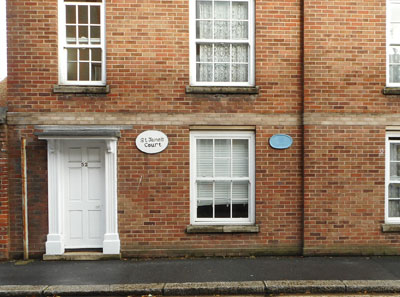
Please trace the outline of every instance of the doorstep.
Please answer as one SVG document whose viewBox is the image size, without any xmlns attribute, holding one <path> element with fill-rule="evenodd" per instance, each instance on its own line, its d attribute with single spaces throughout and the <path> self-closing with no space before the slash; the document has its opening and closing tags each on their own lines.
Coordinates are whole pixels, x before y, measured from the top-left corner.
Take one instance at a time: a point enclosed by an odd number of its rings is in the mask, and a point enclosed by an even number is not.
<svg viewBox="0 0 400 297">
<path fill-rule="evenodd" d="M 43 256 L 43 260 L 48 261 L 75 261 L 80 260 L 84 261 L 101 260 L 117 260 L 121 259 L 121 254 L 104 254 L 101 252 L 67 252 L 61 255 L 52 255 L 44 254 Z"/>
</svg>

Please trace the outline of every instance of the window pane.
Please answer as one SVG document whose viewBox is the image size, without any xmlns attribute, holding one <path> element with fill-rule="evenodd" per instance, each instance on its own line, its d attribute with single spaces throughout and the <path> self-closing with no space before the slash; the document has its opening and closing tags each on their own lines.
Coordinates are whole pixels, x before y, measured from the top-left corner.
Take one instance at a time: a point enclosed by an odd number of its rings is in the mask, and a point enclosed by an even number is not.
<svg viewBox="0 0 400 297">
<path fill-rule="evenodd" d="M 248 201 L 248 187 L 249 185 L 247 181 L 244 182 L 240 181 L 238 182 L 233 182 L 232 189 L 232 201 L 236 203 L 247 203 Z"/>
<path fill-rule="evenodd" d="M 390 32 L 389 39 L 392 43 L 396 43 L 400 42 L 400 24 L 398 23 L 392 23 L 390 26 Z"/>
<path fill-rule="evenodd" d="M 68 62 L 73 62 L 77 61 L 77 49 L 67 49 L 67 58 Z"/>
<path fill-rule="evenodd" d="M 211 182 L 198 182 L 197 185 L 197 200 L 213 200 L 213 183 Z"/>
<path fill-rule="evenodd" d="M 215 64 L 215 68 L 214 81 L 219 82 L 228 82 L 229 80 L 229 76 L 230 68 L 229 64 Z"/>
<path fill-rule="evenodd" d="M 196 38 L 201 39 L 212 39 L 212 21 L 197 21 L 196 24 Z"/>
<path fill-rule="evenodd" d="M 400 198 L 400 184 L 389 184 L 389 198 Z"/>
<path fill-rule="evenodd" d="M 231 167 L 230 158 L 216 158 L 215 161 L 215 176 L 218 177 L 231 177 Z"/>
<path fill-rule="evenodd" d="M 400 161 L 400 144 L 395 143 L 391 143 L 390 146 L 390 161 Z"/>
<path fill-rule="evenodd" d="M 209 82 L 213 81 L 213 65 L 211 64 L 206 64 L 198 63 L 197 66 L 196 73 L 197 81 L 204 82 Z"/>
<path fill-rule="evenodd" d="M 81 63 L 79 63 L 79 80 L 89 80 L 89 63 L 85 62 Z"/>
<path fill-rule="evenodd" d="M 213 183 L 211 182 L 198 182 L 197 185 L 197 216 L 200 218 L 212 218 L 213 216 Z"/>
<path fill-rule="evenodd" d="M 239 20 L 247 20 L 248 18 L 248 3 L 246 2 L 232 2 L 232 19 Z"/>
<path fill-rule="evenodd" d="M 77 62 L 70 62 L 68 63 L 67 64 L 68 69 L 67 72 L 67 80 L 77 80 Z"/>
<path fill-rule="evenodd" d="M 90 40 L 91 44 L 100 44 L 100 27 L 98 26 L 91 26 L 90 29 L 91 30 L 90 35 Z"/>
<path fill-rule="evenodd" d="M 235 201 L 232 205 L 232 217 L 235 218 L 248 218 L 248 203 L 235 203 Z"/>
<path fill-rule="evenodd" d="M 400 5 L 396 4 L 392 5 L 392 6 L 390 10 L 390 21 L 393 22 L 400 22 Z"/>
<path fill-rule="evenodd" d="M 400 47 L 391 47 L 389 53 L 389 63 L 400 63 Z"/>
<path fill-rule="evenodd" d="M 230 62 L 230 45 L 228 44 L 215 44 L 214 48 L 215 62 Z"/>
<path fill-rule="evenodd" d="M 98 6 L 91 6 L 90 9 L 90 23 L 93 24 L 100 24 L 100 7 Z"/>
<path fill-rule="evenodd" d="M 216 139 L 215 142 L 215 157 L 226 157 L 230 158 L 231 152 L 231 140 L 229 139 Z"/>
<path fill-rule="evenodd" d="M 215 21 L 214 24 L 214 38 L 217 39 L 228 39 L 230 38 L 230 34 L 229 21 Z"/>
<path fill-rule="evenodd" d="M 200 218 L 213 218 L 213 202 L 209 200 L 200 200 L 198 201 L 197 210 L 197 217 Z"/>
<path fill-rule="evenodd" d="M 213 140 L 211 139 L 198 139 L 197 142 L 197 176 L 200 177 L 212 177 L 213 175 Z"/>
<path fill-rule="evenodd" d="M 86 26 L 80 26 L 78 27 L 79 33 L 78 31 L 79 37 L 79 44 L 88 44 L 88 27 Z"/>
<path fill-rule="evenodd" d="M 101 81 L 101 64 L 99 63 L 93 63 L 92 66 L 91 80 L 94 81 Z"/>
<path fill-rule="evenodd" d="M 248 45 L 237 44 L 233 44 L 232 47 L 232 62 L 248 62 Z"/>
<path fill-rule="evenodd" d="M 400 201 L 398 200 L 390 201 L 389 202 L 389 217 L 400 217 Z"/>
<path fill-rule="evenodd" d="M 212 17 L 212 2 L 210 1 L 197 1 L 196 16 L 197 19 L 211 19 Z"/>
<path fill-rule="evenodd" d="M 234 177 L 248 177 L 249 175 L 248 160 L 248 141 L 246 140 L 233 140 L 233 164 L 232 168 Z"/>
<path fill-rule="evenodd" d="M 74 5 L 67 5 L 66 8 L 66 23 L 71 24 L 75 24 L 76 22 L 76 6 Z"/>
<path fill-rule="evenodd" d="M 391 65 L 389 66 L 389 70 L 390 82 L 393 83 L 400 83 L 400 65 Z"/>
<path fill-rule="evenodd" d="M 80 6 L 82 5 L 78 6 L 78 20 L 79 24 L 88 24 L 88 6 Z"/>
<path fill-rule="evenodd" d="M 66 38 L 67 44 L 75 44 L 76 42 L 76 27 L 74 26 L 66 26 Z"/>
<path fill-rule="evenodd" d="M 214 19 L 220 19 L 229 20 L 230 18 L 230 2 L 224 1 L 215 1 L 214 4 Z"/>
<path fill-rule="evenodd" d="M 96 48 L 91 50 L 92 51 L 92 55 L 91 60 L 94 61 L 101 61 L 101 49 L 99 49 Z"/>
<path fill-rule="evenodd" d="M 248 37 L 248 22 L 246 21 L 233 21 L 232 24 L 232 39 L 237 39 L 235 40 L 242 39 L 247 39 Z"/>
<path fill-rule="evenodd" d="M 79 52 L 79 58 L 82 62 L 82 60 L 89 61 L 89 49 L 80 49 Z"/>
<path fill-rule="evenodd" d="M 212 44 L 197 44 L 196 49 L 196 60 L 199 62 L 212 62 L 213 60 L 213 48 Z"/>
<path fill-rule="evenodd" d="M 230 199 L 231 183 L 229 182 L 215 182 L 215 217 L 218 218 L 229 218 L 230 216 L 230 208 L 231 204 Z"/>
<path fill-rule="evenodd" d="M 248 65 L 246 64 L 236 64 L 232 65 L 232 81 L 235 82 L 247 82 L 248 80 Z"/>
</svg>

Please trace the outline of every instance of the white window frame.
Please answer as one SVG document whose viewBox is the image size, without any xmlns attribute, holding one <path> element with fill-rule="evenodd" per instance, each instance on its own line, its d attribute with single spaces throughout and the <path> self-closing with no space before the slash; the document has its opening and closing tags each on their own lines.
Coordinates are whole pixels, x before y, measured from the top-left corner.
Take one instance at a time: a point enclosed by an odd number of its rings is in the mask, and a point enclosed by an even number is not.
<svg viewBox="0 0 400 297">
<path fill-rule="evenodd" d="M 66 2 L 63 0 L 58 0 L 58 41 L 58 51 L 59 85 L 71 85 L 100 86 L 104 86 L 106 83 L 106 58 L 105 35 L 105 0 L 103 0 L 100 2 L 90 2 L 82 1 Z M 96 5 L 100 6 L 100 45 L 75 45 L 67 44 L 66 37 L 66 5 Z M 101 62 L 102 74 L 102 81 L 89 81 L 67 80 L 67 48 L 76 48 L 80 49 L 85 48 L 101 48 L 102 52 Z"/>
<path fill-rule="evenodd" d="M 191 131 L 190 136 L 190 196 L 191 198 L 190 217 L 192 225 L 250 225 L 255 223 L 255 135 L 254 131 Z M 249 192 L 248 210 L 249 214 L 248 218 L 197 218 L 197 192 L 196 181 L 197 179 L 196 144 L 197 139 L 247 139 L 249 144 L 248 158 L 249 166 L 249 178 L 235 178 L 233 177 L 220 180 L 249 180 Z M 221 178 L 214 178 L 214 180 L 218 180 Z"/>
<path fill-rule="evenodd" d="M 203 39 L 196 40 L 196 0 L 189 0 L 189 14 L 190 22 L 189 20 L 190 50 L 190 85 L 195 86 L 238 86 L 247 87 L 255 85 L 255 4 L 255 0 L 248 0 L 248 40 Z M 249 45 L 249 50 L 248 73 L 249 78 L 248 82 L 200 82 L 196 80 L 196 47 L 197 43 L 224 43 L 229 44 L 240 43 Z M 233 2 L 239 2 L 243 0 L 230 0 Z"/>
<path fill-rule="evenodd" d="M 392 46 L 399 46 L 400 48 L 400 40 L 397 42 L 392 42 L 390 39 L 391 20 L 390 17 L 391 13 L 390 13 L 394 5 L 399 6 L 400 6 L 400 0 L 387 0 L 386 5 L 387 10 L 386 13 L 386 85 L 389 87 L 400 87 L 400 83 L 390 83 L 390 75 L 389 62 L 389 58 L 390 50 Z"/>
<path fill-rule="evenodd" d="M 391 181 L 390 178 L 390 146 L 392 143 L 396 143 L 400 144 L 400 131 L 398 132 L 389 132 L 386 134 L 385 163 L 385 223 L 392 224 L 399 224 L 400 222 L 400 216 L 398 217 L 389 217 L 389 184 L 393 183 L 397 183 L 400 184 L 400 180 L 398 181 Z M 391 138 L 398 138 L 398 140 L 390 139 Z"/>
</svg>

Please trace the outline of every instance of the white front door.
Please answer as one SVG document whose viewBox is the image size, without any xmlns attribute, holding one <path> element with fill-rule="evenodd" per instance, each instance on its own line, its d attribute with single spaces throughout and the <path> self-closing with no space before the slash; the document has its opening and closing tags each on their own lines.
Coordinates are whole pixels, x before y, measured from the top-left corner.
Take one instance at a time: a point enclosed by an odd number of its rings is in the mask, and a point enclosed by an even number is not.
<svg viewBox="0 0 400 297">
<path fill-rule="evenodd" d="M 103 247 L 103 243 L 105 230 L 105 168 L 104 163 L 105 153 L 104 142 L 98 141 L 69 141 L 65 140 L 63 148 L 64 172 L 64 192 L 65 210 L 64 214 L 65 230 L 65 248 L 99 248 Z"/>
</svg>

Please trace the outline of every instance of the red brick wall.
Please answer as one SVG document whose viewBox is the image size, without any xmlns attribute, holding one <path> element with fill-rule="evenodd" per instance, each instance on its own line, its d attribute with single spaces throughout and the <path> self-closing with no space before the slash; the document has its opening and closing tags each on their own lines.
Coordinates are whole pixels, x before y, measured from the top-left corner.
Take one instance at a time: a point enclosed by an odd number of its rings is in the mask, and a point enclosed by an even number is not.
<svg viewBox="0 0 400 297">
<path fill-rule="evenodd" d="M 256 222 L 260 227 L 260 234 L 185 234 L 185 227 L 190 224 L 190 214 L 189 131 L 188 127 L 172 126 L 139 126 L 132 130 L 124 132 L 118 147 L 119 166 L 118 171 L 119 227 L 123 254 L 136 255 L 140 249 L 182 249 L 188 251 L 202 249 L 220 249 L 220 255 L 230 253 L 229 249 L 263 249 L 273 253 L 291 253 L 300 251 L 302 232 L 301 228 L 302 210 L 301 185 L 302 181 L 301 168 L 301 130 L 288 127 L 259 127 L 256 132 Z M 148 129 L 157 129 L 166 133 L 170 141 L 167 150 L 158 155 L 145 155 L 134 147 L 134 139 L 141 132 Z M 267 139 L 278 131 L 288 133 L 294 137 L 294 144 L 289 150 L 275 150 L 269 147 Z M 154 251 L 149 250 L 148 255 L 154 255 Z"/>
<path fill-rule="evenodd" d="M 394 97 L 383 96 L 382 90 L 386 83 L 386 1 L 373 0 L 369 1 L 337 1 L 305 0 L 304 5 L 304 63 L 305 111 L 312 112 L 381 112 L 398 113 L 399 100 L 390 100 Z"/>
<path fill-rule="evenodd" d="M 166 1 L 158 0 L 135 1 L 127 3 L 114 0 L 106 0 L 107 82 L 111 88 L 111 93 L 103 96 L 67 95 L 53 95 L 52 88 L 58 82 L 57 7 L 57 0 L 23 0 L 8 2 L 8 35 L 9 54 L 8 59 L 9 87 L 9 111 L 62 111 L 77 112 L 88 111 L 111 112 L 117 111 L 130 112 L 177 112 L 181 113 L 198 112 L 300 112 L 302 107 L 301 18 L 300 0 L 280 1 L 256 1 L 256 83 L 261 89 L 261 94 L 257 96 L 244 95 L 230 96 L 186 95 L 185 88 L 189 83 L 189 0 Z"/>
<path fill-rule="evenodd" d="M 168 112 L 171 119 L 178 113 L 215 113 L 216 120 L 219 113 L 300 113 L 302 108 L 301 4 L 299 0 L 279 1 L 256 1 L 256 85 L 260 87 L 260 95 L 198 95 L 185 93 L 185 88 L 189 83 L 189 0 L 167 1 L 155 0 L 123 2 L 114 0 L 106 0 L 107 82 L 112 92 L 106 95 L 55 95 L 51 89 L 58 83 L 57 38 L 57 0 L 23 0 L 8 2 L 8 62 L 9 84 L 8 103 L 10 112 L 116 112 L 133 113 Z M 287 253 L 300 252 L 302 233 L 302 185 L 301 128 L 294 126 L 273 126 L 257 126 L 256 139 L 256 221 L 260 226 L 260 234 L 186 234 L 184 230 L 189 223 L 189 126 L 145 126 L 135 125 L 133 130 L 124 131 L 118 145 L 118 177 L 119 229 L 123 253 L 134 255 L 140 249 L 179 249 L 183 251 L 220 249 L 221 254 L 229 254 L 229 250 L 240 249 L 269 249 L 273 253 Z M 10 220 L 11 253 L 16 256 L 22 253 L 21 191 L 19 149 L 21 136 L 27 139 L 30 250 L 32 254 L 43 254 L 47 231 L 47 175 L 46 144 L 33 136 L 34 126 L 11 125 L 9 130 Z M 134 147 L 135 137 L 144 130 L 153 128 L 161 130 L 169 136 L 170 144 L 167 150 L 157 155 L 145 155 Z M 294 139 L 294 144 L 289 150 L 274 150 L 268 146 L 268 138 L 277 133 L 289 133 Z"/>
<path fill-rule="evenodd" d="M 305 163 L 304 234 L 304 245 L 306 254 L 328 254 L 347 253 L 352 254 L 375 253 L 382 254 L 399 252 L 400 245 L 400 234 L 390 233 L 381 233 L 381 226 L 384 222 L 385 190 L 385 127 L 341 126 L 306 126 L 305 145 Z"/>
</svg>

